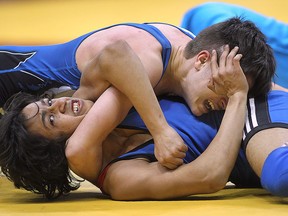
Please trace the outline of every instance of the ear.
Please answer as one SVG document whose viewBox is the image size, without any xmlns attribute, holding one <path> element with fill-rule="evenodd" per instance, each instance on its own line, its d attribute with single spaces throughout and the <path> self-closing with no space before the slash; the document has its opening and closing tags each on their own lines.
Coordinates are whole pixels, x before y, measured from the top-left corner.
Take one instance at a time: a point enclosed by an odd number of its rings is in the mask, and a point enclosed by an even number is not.
<svg viewBox="0 0 288 216">
<path fill-rule="evenodd" d="M 199 71 L 200 71 L 201 68 L 205 65 L 208 60 L 210 60 L 211 55 L 210 55 L 209 51 L 205 50 L 201 50 L 203 51 L 199 52 L 196 58 L 195 65 L 196 70 Z"/>
</svg>

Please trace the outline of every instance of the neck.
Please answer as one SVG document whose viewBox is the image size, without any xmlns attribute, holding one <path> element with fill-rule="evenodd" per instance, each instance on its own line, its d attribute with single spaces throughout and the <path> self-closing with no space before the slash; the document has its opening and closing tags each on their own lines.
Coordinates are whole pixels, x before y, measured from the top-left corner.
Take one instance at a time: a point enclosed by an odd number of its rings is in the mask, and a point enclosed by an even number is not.
<svg viewBox="0 0 288 216">
<path fill-rule="evenodd" d="M 179 47 L 176 51 L 171 62 L 172 62 L 171 67 L 170 76 L 170 80 L 172 84 L 173 82 L 174 92 L 179 96 L 183 96 L 188 74 L 192 72 L 193 62 L 193 58 L 189 59 L 186 59 L 184 56 L 184 51 L 185 47 Z"/>
<path fill-rule="evenodd" d="M 184 47 L 181 47 L 181 46 L 176 49 L 172 50 L 172 51 L 169 63 L 164 75 L 162 78 L 160 83 L 156 86 L 155 91 L 157 95 L 170 94 L 181 96 L 183 91 L 182 90 L 182 86 L 183 78 L 185 78 L 187 72 L 185 71 L 185 67 L 183 67 L 185 64 L 187 60 L 184 56 Z"/>
</svg>

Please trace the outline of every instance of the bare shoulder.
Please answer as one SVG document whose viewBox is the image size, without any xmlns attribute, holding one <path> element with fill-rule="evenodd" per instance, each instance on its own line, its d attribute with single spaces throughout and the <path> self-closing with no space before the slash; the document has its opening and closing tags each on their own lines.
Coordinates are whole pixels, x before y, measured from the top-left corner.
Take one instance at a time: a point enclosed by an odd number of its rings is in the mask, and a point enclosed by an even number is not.
<svg viewBox="0 0 288 216">
<path fill-rule="evenodd" d="M 170 24 L 160 23 L 156 23 L 152 25 L 156 27 L 167 37 L 167 38 L 173 46 L 177 46 L 186 45 L 192 38 L 187 35 L 189 34 L 184 33 L 184 30 L 181 30 L 180 27 L 175 26 Z M 185 31 L 187 31 L 186 29 Z"/>
</svg>

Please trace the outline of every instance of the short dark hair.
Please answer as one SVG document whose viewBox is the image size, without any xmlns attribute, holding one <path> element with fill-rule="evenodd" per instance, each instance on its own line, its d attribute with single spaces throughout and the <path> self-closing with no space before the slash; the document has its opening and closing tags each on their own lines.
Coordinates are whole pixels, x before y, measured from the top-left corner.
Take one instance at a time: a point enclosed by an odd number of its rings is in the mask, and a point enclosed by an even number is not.
<svg viewBox="0 0 288 216">
<path fill-rule="evenodd" d="M 67 138 L 63 136 L 53 139 L 47 139 L 41 136 L 32 134 L 28 132 L 25 126 L 26 119 L 22 112 L 23 108 L 29 104 L 37 101 L 40 98 L 26 93 L 19 93 L 9 98 L 4 107 L 4 114 L 0 120 L 0 166 L 2 171 L 6 176 L 10 180 L 13 182 L 16 188 L 23 188 L 29 191 L 44 195 L 49 199 L 56 198 L 73 190 L 79 189 L 80 181 L 73 176 L 69 169 L 67 160 L 65 156 L 65 143 Z"/>
<path fill-rule="evenodd" d="M 211 53 L 214 48 L 217 51 L 218 59 L 222 52 L 223 45 L 228 44 L 231 49 L 238 45 L 239 51 L 243 56 L 240 61 L 241 66 L 246 76 L 252 78 L 254 85 L 249 91 L 250 96 L 257 97 L 255 96 L 267 94 L 271 87 L 271 82 L 275 72 L 276 62 L 273 53 L 272 48 L 267 44 L 266 37 L 255 25 L 253 22 L 244 19 L 240 17 L 234 17 L 224 21 L 213 25 L 201 31 L 193 40 L 188 43 L 185 49 L 185 58 L 191 58 L 198 54 L 201 50 L 207 50 Z"/>
</svg>

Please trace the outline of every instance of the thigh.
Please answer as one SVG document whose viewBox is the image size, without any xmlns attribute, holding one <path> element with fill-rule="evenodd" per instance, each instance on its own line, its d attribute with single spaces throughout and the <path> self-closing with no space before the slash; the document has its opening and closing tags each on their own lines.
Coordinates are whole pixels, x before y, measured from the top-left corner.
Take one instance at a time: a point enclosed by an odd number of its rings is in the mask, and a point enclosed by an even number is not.
<svg viewBox="0 0 288 216">
<path fill-rule="evenodd" d="M 246 155 L 249 162 L 251 166 L 258 176 L 261 176 L 263 165 L 266 159 L 271 152 L 275 149 L 285 144 L 285 142 L 288 142 L 288 129 L 282 128 L 269 128 L 271 129 L 266 129 L 259 132 L 252 137 L 248 143 L 246 150 Z"/>
</svg>

